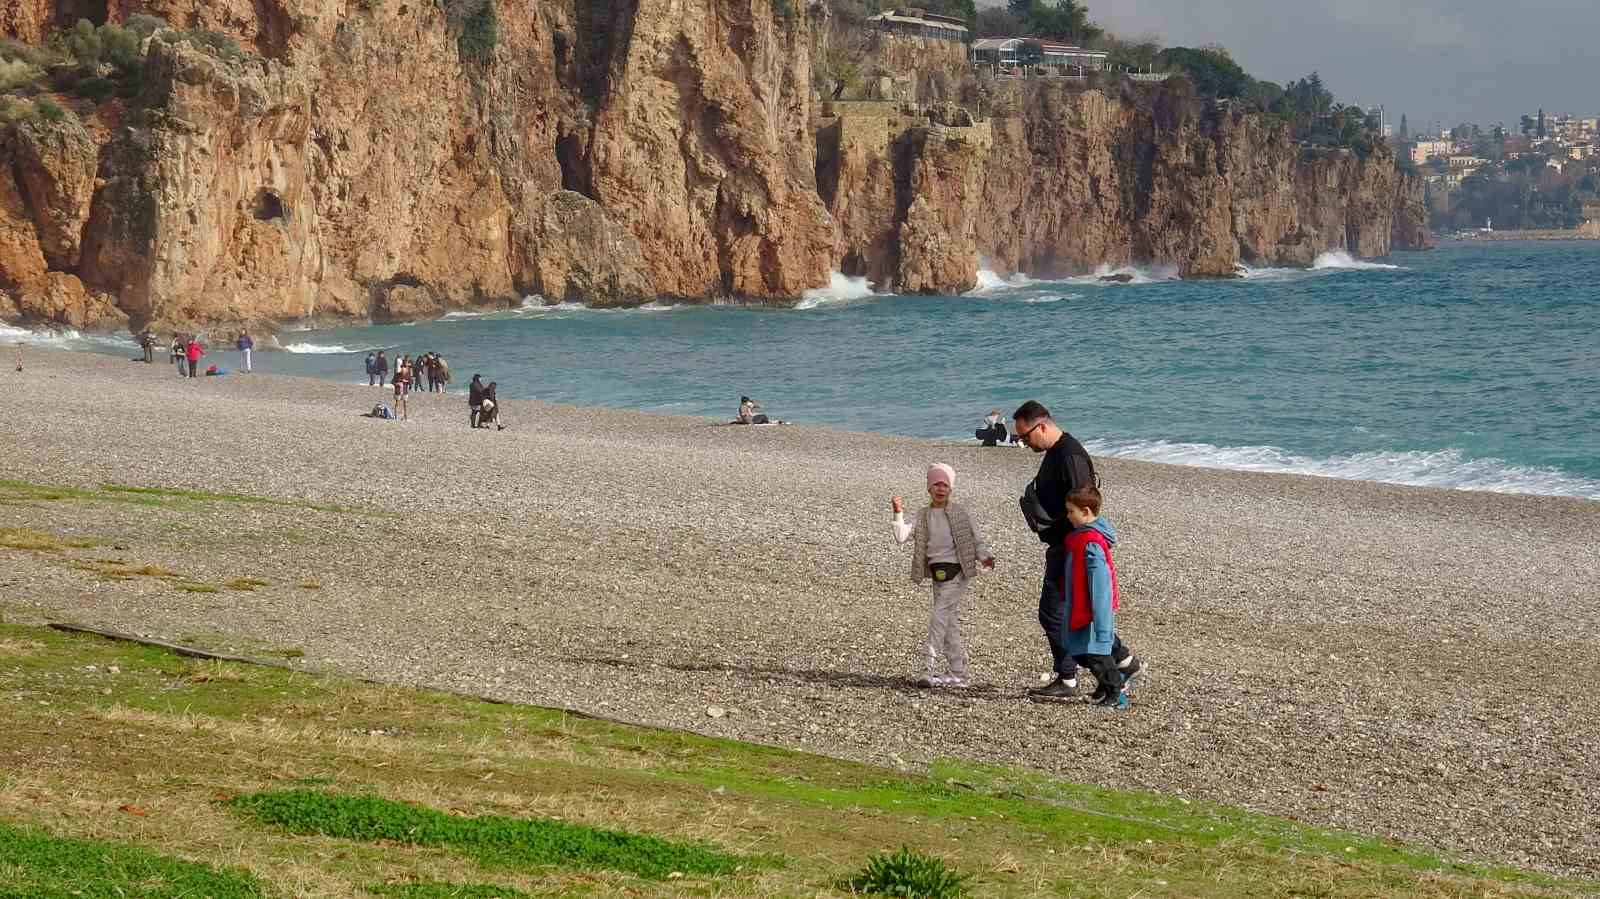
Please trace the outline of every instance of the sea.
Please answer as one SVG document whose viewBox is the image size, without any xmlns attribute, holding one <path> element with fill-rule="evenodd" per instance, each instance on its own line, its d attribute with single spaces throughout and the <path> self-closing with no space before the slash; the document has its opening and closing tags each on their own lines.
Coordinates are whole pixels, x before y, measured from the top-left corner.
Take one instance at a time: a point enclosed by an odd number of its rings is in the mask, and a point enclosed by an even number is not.
<svg viewBox="0 0 1600 899">
<path fill-rule="evenodd" d="M 1488 491 L 1600 498 L 1600 242 L 1465 242 L 1376 260 L 1325 252 L 1309 270 L 1243 268 L 1235 280 L 1177 280 L 1171 271 L 1133 267 L 1053 280 L 978 272 L 978 288 L 961 296 L 907 296 L 876 292 L 868 281 L 837 275 L 791 308 L 656 303 L 622 311 L 527 298 L 520 307 L 485 313 L 453 312 L 430 322 L 283 332 L 281 352 L 256 352 L 256 369 L 365 384 L 364 356 L 382 347 L 392 355 L 436 351 L 448 358 L 457 393 L 476 372 L 509 396 L 616 409 L 620 428 L 631 410 L 732 419 L 742 394 L 759 401 L 768 415 L 798 423 L 965 443 L 991 408 L 1007 415 L 1026 399 L 1039 399 L 1096 454 L 1178 464 Z M 119 354 L 136 352 L 126 338 L 33 333 L 0 326 L 0 343 L 40 343 Z M 224 350 L 212 359 L 234 368 L 237 354 Z"/>
</svg>

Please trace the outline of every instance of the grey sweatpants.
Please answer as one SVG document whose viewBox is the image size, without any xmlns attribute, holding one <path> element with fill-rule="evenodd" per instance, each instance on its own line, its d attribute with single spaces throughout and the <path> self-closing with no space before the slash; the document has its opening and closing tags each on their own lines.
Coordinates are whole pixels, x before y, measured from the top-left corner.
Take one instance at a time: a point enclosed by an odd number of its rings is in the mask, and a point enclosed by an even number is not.
<svg viewBox="0 0 1600 899">
<path fill-rule="evenodd" d="M 931 676 L 939 674 L 939 656 L 943 656 L 947 663 L 950 675 L 965 677 L 967 673 L 965 652 L 960 635 L 959 611 L 961 603 L 967 591 L 968 581 L 963 575 L 945 582 L 932 582 L 933 601 L 926 647 L 927 673 Z"/>
</svg>

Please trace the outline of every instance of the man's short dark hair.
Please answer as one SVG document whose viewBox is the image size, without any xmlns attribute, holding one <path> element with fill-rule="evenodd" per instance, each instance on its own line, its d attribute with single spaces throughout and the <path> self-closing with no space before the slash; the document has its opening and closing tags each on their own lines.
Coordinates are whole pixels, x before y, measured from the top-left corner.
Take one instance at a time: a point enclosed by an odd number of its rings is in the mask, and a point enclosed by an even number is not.
<svg viewBox="0 0 1600 899">
<path fill-rule="evenodd" d="M 1049 410 L 1036 400 L 1029 400 L 1021 405 L 1013 414 L 1013 419 L 1025 421 L 1031 424 L 1051 417 Z"/>
</svg>

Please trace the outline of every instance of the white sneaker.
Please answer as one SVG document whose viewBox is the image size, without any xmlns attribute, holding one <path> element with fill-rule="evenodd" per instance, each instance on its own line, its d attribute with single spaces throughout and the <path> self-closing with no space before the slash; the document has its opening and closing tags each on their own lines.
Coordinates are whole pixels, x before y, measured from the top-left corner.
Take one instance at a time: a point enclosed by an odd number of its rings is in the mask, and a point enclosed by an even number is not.
<svg viewBox="0 0 1600 899">
<path fill-rule="evenodd" d="M 966 677 L 951 674 L 941 677 L 937 679 L 937 685 L 943 687 L 961 689 L 965 689 L 971 686 L 970 682 Z"/>
</svg>

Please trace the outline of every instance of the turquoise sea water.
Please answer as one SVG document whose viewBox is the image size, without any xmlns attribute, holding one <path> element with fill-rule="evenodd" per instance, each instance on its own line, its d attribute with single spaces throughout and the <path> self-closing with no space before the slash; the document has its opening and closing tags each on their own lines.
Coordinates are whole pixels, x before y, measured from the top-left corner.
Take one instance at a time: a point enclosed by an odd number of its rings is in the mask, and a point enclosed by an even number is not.
<svg viewBox="0 0 1600 899">
<path fill-rule="evenodd" d="M 414 324 L 287 333 L 280 339 L 292 352 L 258 354 L 258 368 L 364 383 L 363 358 L 370 347 L 405 353 L 435 350 L 449 358 L 459 390 L 474 371 L 499 382 L 506 395 L 578 404 L 730 418 L 742 393 L 758 399 L 769 414 L 792 421 L 949 440 L 967 439 L 990 407 L 1007 414 L 1026 398 L 1039 398 L 1095 452 L 1160 461 L 1474 489 L 1600 497 L 1600 242 L 1447 244 L 1436 250 L 1365 262 L 1327 253 L 1312 271 L 1258 270 L 1232 281 L 1171 281 L 1160 272 L 1135 271 L 1132 283 L 1105 283 L 1094 276 L 1051 282 L 984 277 L 980 289 L 960 297 L 882 296 L 842 277 L 793 309 L 690 305 L 607 312 L 570 305 L 518 309 Z"/>
</svg>

